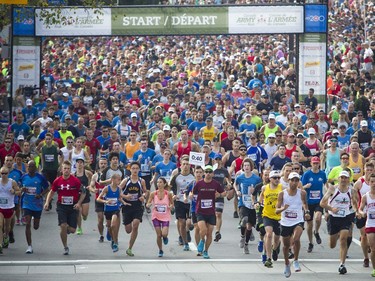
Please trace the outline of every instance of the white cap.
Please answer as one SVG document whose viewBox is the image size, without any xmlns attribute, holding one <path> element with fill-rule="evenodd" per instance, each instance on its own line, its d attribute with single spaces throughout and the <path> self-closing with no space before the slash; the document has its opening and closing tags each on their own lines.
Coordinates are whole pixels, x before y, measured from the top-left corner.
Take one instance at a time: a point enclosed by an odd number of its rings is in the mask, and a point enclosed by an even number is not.
<svg viewBox="0 0 375 281">
<path fill-rule="evenodd" d="M 64 92 L 63 95 L 65 97 L 69 97 L 69 94 L 66 92 Z"/>
<path fill-rule="evenodd" d="M 298 178 L 299 179 L 300 178 L 299 174 L 295 172 L 291 172 L 288 177 L 289 180 L 294 178 Z"/>
<path fill-rule="evenodd" d="M 237 90 L 240 89 L 240 85 L 237 84 L 233 87 Z"/>
<path fill-rule="evenodd" d="M 334 129 L 332 132 L 332 134 L 337 134 L 335 133 L 339 134 L 339 130 L 338 129 Z"/>
<path fill-rule="evenodd" d="M 299 107 L 301 106 L 297 103 L 293 106 L 295 107 Z"/>
<path fill-rule="evenodd" d="M 268 138 L 272 137 L 270 138 L 276 138 L 276 137 L 275 133 L 270 133 L 268 136 Z"/>
<path fill-rule="evenodd" d="M 315 129 L 313 128 L 309 128 L 308 131 L 308 135 L 312 134 L 315 135 L 316 133 Z"/>
<path fill-rule="evenodd" d="M 339 177 L 345 176 L 344 177 L 350 178 L 350 176 L 348 172 L 344 170 L 340 172 Z"/>
<path fill-rule="evenodd" d="M 268 119 L 275 119 L 276 118 L 274 114 L 270 114 L 268 117 Z"/>
<path fill-rule="evenodd" d="M 130 115 L 131 118 L 136 117 L 137 118 L 138 117 L 136 113 L 131 113 L 131 117 Z"/>
<path fill-rule="evenodd" d="M 19 135 L 17 138 L 18 142 L 20 140 L 25 140 L 25 139 L 23 135 Z"/>
<path fill-rule="evenodd" d="M 368 126 L 368 122 L 366 120 L 362 120 L 360 123 L 360 125 L 361 127 L 366 126 L 367 127 Z"/>
<path fill-rule="evenodd" d="M 276 177 L 280 177 L 280 172 L 277 170 L 273 170 L 272 172 L 271 170 L 269 177 L 271 178 Z"/>
<path fill-rule="evenodd" d="M 170 131 L 170 129 L 171 129 L 169 125 L 164 125 L 163 130 L 164 131 Z"/>
<path fill-rule="evenodd" d="M 32 104 L 32 100 L 31 99 L 27 99 L 26 102 L 26 103 L 27 106 L 31 106 Z"/>
</svg>

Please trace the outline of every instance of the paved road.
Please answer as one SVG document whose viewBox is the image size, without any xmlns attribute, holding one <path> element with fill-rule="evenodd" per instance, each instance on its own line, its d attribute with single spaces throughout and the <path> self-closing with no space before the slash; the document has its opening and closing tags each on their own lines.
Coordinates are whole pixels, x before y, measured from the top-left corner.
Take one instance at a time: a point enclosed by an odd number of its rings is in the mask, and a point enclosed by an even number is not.
<svg viewBox="0 0 375 281">
<path fill-rule="evenodd" d="M 135 257 L 128 257 L 125 252 L 129 237 L 121 227 L 119 243 L 120 252 L 112 253 L 109 242 L 99 243 L 94 209 L 92 204 L 89 219 L 84 223 L 82 236 L 70 235 L 68 239 L 71 254 L 67 256 L 62 256 L 62 246 L 59 236 L 59 229 L 57 225 L 57 216 L 54 210 L 43 213 L 40 230 L 33 232 L 33 240 L 34 254 L 30 255 L 25 254 L 26 244 L 24 233 L 24 226 L 16 226 L 16 243 L 10 245 L 9 249 L 4 249 L 4 255 L 0 257 L 0 280 L 51 280 L 52 276 L 56 280 L 64 280 L 71 275 L 79 275 L 80 280 L 101 280 L 108 277 L 112 280 L 123 280 L 125 273 L 128 278 L 143 278 L 140 280 L 219 280 L 226 280 L 248 276 L 249 273 L 257 279 L 285 279 L 283 275 L 283 264 L 281 260 L 275 263 L 273 269 L 265 268 L 260 261 L 260 255 L 257 251 L 257 241 L 251 242 L 249 255 L 245 255 L 238 246 L 240 235 L 237 228 L 238 220 L 232 218 L 233 210 L 233 202 L 226 202 L 222 232 L 223 239 L 218 243 L 213 242 L 210 251 L 211 260 L 204 260 L 196 255 L 195 243 L 190 243 L 192 251 L 184 252 L 177 242 L 177 232 L 174 221 L 170 229 L 170 244 L 164 247 L 165 254 L 163 258 L 157 258 L 158 250 L 156 244 L 150 216 L 145 214 L 139 230 L 139 236 L 133 249 Z M 337 272 L 338 262 L 338 249 L 332 250 L 328 247 L 325 222 L 320 232 L 324 243 L 315 246 L 313 253 L 306 253 L 308 243 L 306 233 L 303 234 L 300 260 L 302 264 L 302 272 L 293 274 L 291 279 L 313 280 L 327 278 L 331 280 L 342 280 L 343 276 L 339 276 Z M 358 280 L 365 280 L 370 278 L 370 269 L 363 268 L 361 251 L 357 241 L 359 237 L 357 229 L 354 234 L 355 238 L 349 252 L 350 257 L 347 262 L 348 272 L 347 276 L 351 276 Z"/>
</svg>

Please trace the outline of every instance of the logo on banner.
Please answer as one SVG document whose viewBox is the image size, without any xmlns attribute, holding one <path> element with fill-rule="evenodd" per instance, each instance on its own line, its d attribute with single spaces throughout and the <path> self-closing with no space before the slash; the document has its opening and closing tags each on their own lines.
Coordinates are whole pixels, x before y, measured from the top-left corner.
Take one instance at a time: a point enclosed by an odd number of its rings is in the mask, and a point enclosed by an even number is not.
<svg viewBox="0 0 375 281">
<path fill-rule="evenodd" d="M 323 33 L 327 32 L 327 6 L 325 5 L 305 5 L 305 32 L 310 33 Z"/>
</svg>

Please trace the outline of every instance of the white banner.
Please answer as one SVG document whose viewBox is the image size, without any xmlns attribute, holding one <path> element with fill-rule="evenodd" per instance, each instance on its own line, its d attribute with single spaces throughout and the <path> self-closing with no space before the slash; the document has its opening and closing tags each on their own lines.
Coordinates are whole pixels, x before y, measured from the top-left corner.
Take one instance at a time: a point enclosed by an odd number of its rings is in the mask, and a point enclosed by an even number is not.
<svg viewBox="0 0 375 281">
<path fill-rule="evenodd" d="M 189 157 L 189 164 L 203 167 L 204 169 L 205 163 L 205 155 L 204 153 L 190 152 Z"/>
<path fill-rule="evenodd" d="M 76 8 L 78 9 L 61 9 L 60 23 L 48 25 L 42 20 L 46 16 L 41 16 L 42 10 L 37 8 L 35 11 L 36 15 L 35 20 L 36 36 L 68 36 L 81 35 L 83 34 L 88 36 L 92 35 L 94 36 L 107 35 L 111 34 L 111 8 L 93 9 Z M 56 10 L 50 9 L 42 9 L 51 14 L 56 13 Z"/>
<path fill-rule="evenodd" d="M 229 34 L 267 34 L 284 33 L 282 34 L 291 33 L 304 33 L 304 10 L 303 6 L 252 6 L 250 7 L 228 7 L 228 24 Z"/>
</svg>

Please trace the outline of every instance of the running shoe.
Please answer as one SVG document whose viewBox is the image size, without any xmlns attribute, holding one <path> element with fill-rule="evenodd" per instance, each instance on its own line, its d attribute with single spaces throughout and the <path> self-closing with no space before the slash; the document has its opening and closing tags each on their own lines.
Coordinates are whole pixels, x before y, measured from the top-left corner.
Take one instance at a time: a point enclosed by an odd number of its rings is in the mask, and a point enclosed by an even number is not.
<svg viewBox="0 0 375 281">
<path fill-rule="evenodd" d="M 187 242 L 184 246 L 183 251 L 190 251 L 189 243 L 188 245 Z"/>
<path fill-rule="evenodd" d="M 63 255 L 69 255 L 69 247 L 65 247 L 64 250 Z"/>
<path fill-rule="evenodd" d="M 184 245 L 183 241 L 181 236 L 180 235 L 178 241 L 179 245 Z"/>
<path fill-rule="evenodd" d="M 3 250 L 1 249 L 3 249 L 1 245 L 0 246 L 0 255 L 4 254 L 3 253 Z"/>
<path fill-rule="evenodd" d="M 28 246 L 27 251 L 26 249 L 26 254 L 32 254 L 33 253 L 33 249 L 32 246 Z"/>
<path fill-rule="evenodd" d="M 278 255 L 277 250 L 273 249 L 272 252 L 272 257 L 273 261 L 277 261 L 278 259 Z"/>
<path fill-rule="evenodd" d="M 117 252 L 119 249 L 117 244 L 115 242 L 112 247 L 113 252 Z"/>
<path fill-rule="evenodd" d="M 149 214 L 151 213 L 151 209 L 147 207 L 144 209 L 146 209 L 146 213 Z"/>
<path fill-rule="evenodd" d="M 17 225 L 21 225 L 21 221 L 18 219 L 17 219 L 15 224 Z"/>
<path fill-rule="evenodd" d="M 250 252 L 249 251 L 248 244 L 245 244 L 243 249 L 244 253 L 245 254 L 249 254 Z"/>
<path fill-rule="evenodd" d="M 199 243 L 198 242 L 197 251 L 199 252 L 203 252 L 204 248 L 205 241 L 201 239 Z"/>
<path fill-rule="evenodd" d="M 263 265 L 267 260 L 267 258 L 266 254 L 262 254 L 261 258 L 262 256 L 262 261 Z"/>
<path fill-rule="evenodd" d="M 82 229 L 83 228 L 78 227 L 77 230 L 77 235 L 82 235 L 83 234 Z"/>
<path fill-rule="evenodd" d="M 311 243 L 310 242 L 307 250 L 308 253 L 311 253 L 313 249 L 314 245 Z"/>
<path fill-rule="evenodd" d="M 236 211 L 234 211 L 233 216 L 233 218 L 239 218 L 238 212 Z"/>
<path fill-rule="evenodd" d="M 167 245 L 169 240 L 168 237 L 164 237 L 162 238 L 163 240 L 164 245 Z"/>
<path fill-rule="evenodd" d="M 203 258 L 206 259 L 210 259 L 210 258 L 207 251 L 204 251 L 203 254 Z"/>
<path fill-rule="evenodd" d="M 111 241 L 112 239 L 111 235 L 110 234 L 109 229 L 107 229 L 106 237 L 107 241 Z"/>
<path fill-rule="evenodd" d="M 129 256 L 133 257 L 135 255 L 132 253 L 132 249 L 129 248 L 126 250 L 126 254 Z"/>
<path fill-rule="evenodd" d="M 347 273 L 347 270 L 344 264 L 341 264 L 338 269 L 339 274 L 343 275 Z"/>
<path fill-rule="evenodd" d="M 263 241 L 259 241 L 258 244 L 258 252 L 262 253 L 263 251 L 263 244 L 264 242 Z"/>
<path fill-rule="evenodd" d="M 215 234 L 215 238 L 214 241 L 217 242 L 221 239 L 222 236 L 221 236 L 220 232 L 216 232 Z"/>
<path fill-rule="evenodd" d="M 272 268 L 273 266 L 272 260 L 269 258 L 265 261 L 264 266 L 268 268 Z"/>
<path fill-rule="evenodd" d="M 290 248 L 289 250 L 288 257 L 289 259 L 293 259 L 294 258 L 294 254 Z"/>
<path fill-rule="evenodd" d="M 375 277 L 375 269 L 373 269 L 371 275 L 373 277 Z M 1 250 L 0 248 L 0 253 L 2 253 Z"/>
<path fill-rule="evenodd" d="M 164 254 L 162 250 L 159 250 L 158 257 L 163 257 L 163 253 Z"/>
<path fill-rule="evenodd" d="M 300 272 L 301 270 L 301 268 L 298 260 L 294 260 L 293 263 L 293 265 L 295 272 Z"/>
<path fill-rule="evenodd" d="M 105 242 L 104 241 L 104 236 L 100 236 L 99 241 L 101 243 Z"/>
<path fill-rule="evenodd" d="M 254 235 L 252 230 L 250 230 L 250 236 L 249 240 L 252 241 L 256 240 L 255 239 Z"/>
<path fill-rule="evenodd" d="M 189 230 L 190 231 L 194 230 L 194 226 L 195 225 L 191 224 L 190 223 Z"/>
<path fill-rule="evenodd" d="M 317 244 L 321 244 L 322 242 L 321 238 L 319 234 L 319 233 L 314 231 L 314 234 L 316 241 Z"/>
<path fill-rule="evenodd" d="M 285 264 L 284 275 L 287 279 L 288 278 L 292 275 L 291 274 L 290 264 L 286 265 Z"/>
<path fill-rule="evenodd" d="M 22 225 L 26 225 L 26 218 L 24 217 L 21 218 L 21 223 Z"/>
<path fill-rule="evenodd" d="M 239 246 L 240 248 L 244 248 L 245 242 L 245 237 L 241 237 L 239 244 Z"/>
<path fill-rule="evenodd" d="M 9 243 L 15 243 L 14 234 L 13 230 L 12 232 L 11 230 L 9 233 Z"/>
<path fill-rule="evenodd" d="M 9 237 L 4 237 L 3 240 L 2 247 L 4 248 L 8 248 L 9 244 Z"/>
<path fill-rule="evenodd" d="M 368 268 L 369 266 L 369 259 L 367 258 L 365 258 L 363 262 L 363 267 Z"/>
<path fill-rule="evenodd" d="M 187 241 L 190 242 L 191 242 L 191 238 L 190 231 L 187 231 Z"/>
</svg>

